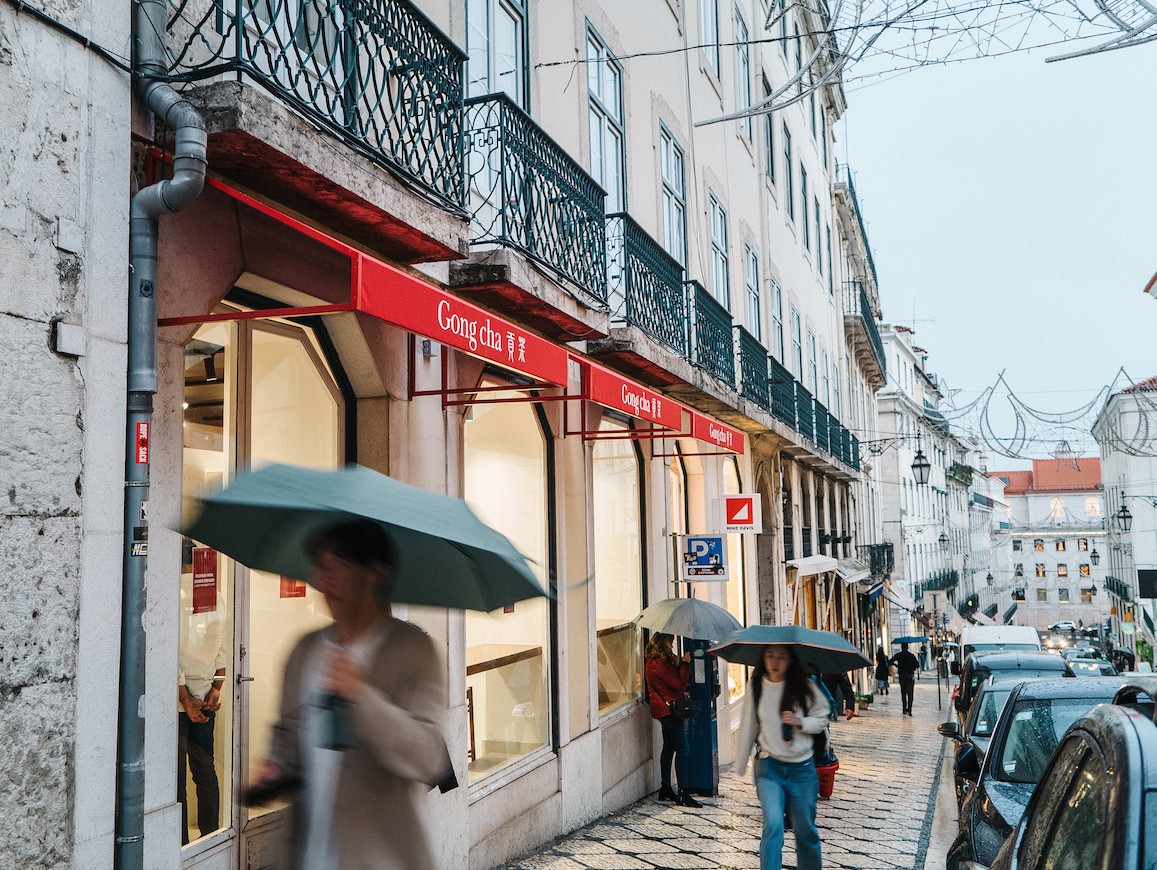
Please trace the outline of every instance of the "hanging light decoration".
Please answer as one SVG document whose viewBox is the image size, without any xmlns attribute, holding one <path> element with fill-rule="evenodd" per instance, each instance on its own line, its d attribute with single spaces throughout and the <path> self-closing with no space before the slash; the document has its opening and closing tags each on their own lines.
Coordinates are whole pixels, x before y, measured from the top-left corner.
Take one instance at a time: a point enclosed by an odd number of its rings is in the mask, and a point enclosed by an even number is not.
<svg viewBox="0 0 1157 870">
<path fill-rule="evenodd" d="M 1132 514 L 1124 503 L 1116 513 L 1115 518 L 1122 531 L 1126 533 L 1130 532 L 1132 521 Z"/>
<path fill-rule="evenodd" d="M 918 449 L 917 453 L 911 467 L 914 478 L 918 485 L 924 485 L 928 483 L 931 469 L 931 464 L 925 455 L 922 449 Z"/>
</svg>

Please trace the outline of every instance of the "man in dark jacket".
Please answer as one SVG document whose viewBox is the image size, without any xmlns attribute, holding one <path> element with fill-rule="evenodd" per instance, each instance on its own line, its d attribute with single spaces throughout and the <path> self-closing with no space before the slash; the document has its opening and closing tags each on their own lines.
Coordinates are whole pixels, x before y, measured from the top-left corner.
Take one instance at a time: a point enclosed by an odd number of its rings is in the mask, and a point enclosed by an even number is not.
<svg viewBox="0 0 1157 870">
<path fill-rule="evenodd" d="M 900 652 L 893 656 L 890 663 L 896 668 L 901 691 L 903 714 L 911 716 L 914 696 L 914 686 L 916 673 L 919 668 L 919 661 L 909 650 L 909 644 L 902 643 Z"/>
<path fill-rule="evenodd" d="M 835 702 L 831 712 L 831 717 L 834 721 L 837 716 L 840 696 L 836 692 L 841 692 L 847 721 L 853 718 L 855 702 L 854 690 L 846 671 L 837 673 L 822 673 L 819 678 Z"/>
</svg>

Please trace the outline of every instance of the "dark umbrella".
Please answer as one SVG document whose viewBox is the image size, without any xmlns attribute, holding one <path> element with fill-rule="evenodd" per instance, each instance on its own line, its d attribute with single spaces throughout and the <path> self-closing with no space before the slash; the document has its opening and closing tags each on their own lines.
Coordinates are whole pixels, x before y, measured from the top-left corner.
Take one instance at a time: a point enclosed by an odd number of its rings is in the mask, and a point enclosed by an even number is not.
<svg viewBox="0 0 1157 870">
<path fill-rule="evenodd" d="M 894 645 L 906 643 L 911 644 L 919 644 L 928 643 L 930 639 L 925 636 L 905 636 L 893 640 L 891 643 Z"/>
<path fill-rule="evenodd" d="M 358 465 L 335 471 L 324 471 L 274 464 L 239 478 L 227 488 L 204 501 L 201 514 L 184 533 L 254 569 L 310 582 L 313 576 L 306 548 L 319 532 L 339 523 L 363 519 L 379 522 L 395 544 L 396 556 L 390 596 L 396 602 L 487 611 L 545 594 L 523 557 L 505 536 L 481 522 L 464 501 L 415 488 Z"/>
<path fill-rule="evenodd" d="M 752 666 L 757 664 L 762 654 L 762 648 L 768 644 L 792 645 L 803 663 L 821 673 L 843 672 L 873 665 L 856 647 L 841 636 L 832 632 L 810 629 L 799 626 L 750 626 L 725 638 L 709 651 L 730 662 Z"/>
</svg>

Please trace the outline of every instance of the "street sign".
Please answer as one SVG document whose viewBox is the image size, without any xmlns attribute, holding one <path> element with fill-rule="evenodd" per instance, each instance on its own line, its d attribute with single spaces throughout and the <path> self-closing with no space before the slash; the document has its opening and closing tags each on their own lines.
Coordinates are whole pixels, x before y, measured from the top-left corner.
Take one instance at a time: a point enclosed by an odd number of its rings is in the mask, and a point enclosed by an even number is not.
<svg viewBox="0 0 1157 870">
<path fill-rule="evenodd" d="M 763 532 L 762 505 L 761 499 L 758 493 L 750 493 L 724 496 L 722 500 L 723 514 L 723 530 L 728 533 Z"/>
<path fill-rule="evenodd" d="M 680 550 L 682 558 L 682 580 L 692 582 L 724 582 L 728 581 L 727 554 L 724 537 L 719 535 L 682 536 Z"/>
</svg>

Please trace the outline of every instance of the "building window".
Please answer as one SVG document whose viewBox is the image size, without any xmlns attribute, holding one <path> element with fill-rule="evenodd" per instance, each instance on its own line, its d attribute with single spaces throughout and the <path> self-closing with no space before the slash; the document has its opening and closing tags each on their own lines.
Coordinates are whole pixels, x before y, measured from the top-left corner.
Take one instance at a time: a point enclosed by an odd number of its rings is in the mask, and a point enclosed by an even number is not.
<svg viewBox="0 0 1157 870">
<path fill-rule="evenodd" d="M 1046 588 L 1038 587 L 1037 590 L 1037 602 L 1048 602 L 1048 592 Z"/>
<path fill-rule="evenodd" d="M 1036 563 L 1036 577 L 1041 578 L 1045 576 L 1045 563 Z"/>
<path fill-rule="evenodd" d="M 823 165 L 826 170 L 830 170 L 828 154 L 828 148 L 826 124 L 826 113 L 821 104 L 820 115 L 820 121 Z"/>
<path fill-rule="evenodd" d="M 813 198 L 814 229 L 816 240 L 816 258 L 820 275 L 822 276 L 823 272 L 823 257 L 820 247 L 822 242 L 822 238 L 820 234 L 821 221 L 820 220 L 820 207 L 818 198 Z"/>
<path fill-rule="evenodd" d="M 1014 601 L 1023 602 L 1026 600 L 1026 590 L 1023 588 L 1019 588 L 1014 590 L 1013 597 Z"/>
<path fill-rule="evenodd" d="M 1086 516 L 1091 517 L 1101 517 L 1101 512 L 1099 498 L 1095 496 L 1086 497 Z"/>
<path fill-rule="evenodd" d="M 730 310 L 728 264 L 728 252 L 726 212 L 712 193 L 709 200 L 710 210 L 712 276 L 712 292 L 715 298 L 725 309 Z"/>
<path fill-rule="evenodd" d="M 642 673 L 639 636 L 633 621 L 643 606 L 643 590 L 641 518 L 641 466 L 638 453 L 638 442 L 620 437 L 629 433 L 628 425 L 604 417 L 599 429 L 620 436 L 596 441 L 593 450 L 593 499 L 600 509 L 594 513 L 595 590 L 598 702 L 600 715 L 641 697 Z"/>
<path fill-rule="evenodd" d="M 795 74 L 801 73 L 802 68 L 802 42 L 799 36 L 799 30 L 798 25 L 793 25 L 793 32 L 795 52 Z M 802 93 L 802 79 L 801 77 L 798 88 L 800 93 Z"/>
<path fill-rule="evenodd" d="M 1078 551 L 1088 551 L 1088 539 L 1084 538 L 1077 539 L 1078 548 L 1077 546 Z"/>
<path fill-rule="evenodd" d="M 826 237 L 826 252 L 828 264 L 828 272 L 829 294 L 834 297 L 834 279 L 833 258 L 832 237 L 830 225 L 825 225 Z M 821 275 L 823 270 L 821 266 Z"/>
<path fill-rule="evenodd" d="M 815 334 L 809 329 L 808 336 L 809 381 L 812 395 L 816 397 L 818 386 L 817 345 Z"/>
<path fill-rule="evenodd" d="M 1063 539 L 1058 539 L 1055 543 L 1055 548 L 1057 552 L 1064 552 L 1066 549 L 1066 541 Z"/>
<path fill-rule="evenodd" d="M 794 200 L 793 167 L 792 160 L 792 142 L 790 133 L 785 123 L 783 130 L 783 142 L 785 174 L 785 188 L 788 219 L 795 221 Z"/>
<path fill-rule="evenodd" d="M 765 115 L 765 141 L 764 145 L 765 155 L 765 170 L 770 183 L 775 184 L 774 128 L 774 116 L 771 112 Z M 767 79 L 763 77 L 763 96 L 765 100 L 771 96 L 771 90 Z"/>
<path fill-rule="evenodd" d="M 808 188 L 808 178 L 806 170 L 801 164 L 800 170 L 801 184 L 801 206 L 803 238 L 803 243 L 806 250 L 810 251 L 810 230 L 809 226 L 810 222 L 807 208 Z"/>
<path fill-rule="evenodd" d="M 507 0 L 467 0 L 467 97 L 475 97 L 504 92 L 520 107 L 525 108 L 526 50 L 525 3 Z"/>
<path fill-rule="evenodd" d="M 475 782 L 550 744 L 551 698 L 549 665 L 552 655 L 548 599 L 537 597 L 489 613 L 465 612 L 467 717 L 469 741 L 468 781 Z M 547 494 L 548 443 L 534 404 L 515 402 L 474 406 L 463 436 L 464 496 L 482 520 L 504 534 L 527 559 L 533 572 L 546 589 L 549 562 Z M 493 398 L 512 398 L 514 394 L 495 392 Z"/>
<path fill-rule="evenodd" d="M 700 0 L 701 18 L 701 37 L 700 42 L 711 69 L 718 78 L 720 65 L 719 32 L 718 27 L 718 5 L 717 0 Z"/>
<path fill-rule="evenodd" d="M 1064 498 L 1056 497 L 1051 499 L 1050 510 L 1050 518 L 1063 519 L 1065 515 L 1065 511 Z"/>
<path fill-rule="evenodd" d="M 1069 596 L 1069 592 L 1068 588 L 1064 587 L 1058 587 L 1058 603 L 1070 603 Z"/>
<path fill-rule="evenodd" d="M 827 351 L 823 349 L 822 354 L 822 377 L 823 403 L 826 408 L 831 409 L 831 381 L 829 365 L 829 359 Z"/>
<path fill-rule="evenodd" d="M 608 215 L 625 211 L 624 152 L 624 137 L 622 119 L 622 69 L 608 51 L 605 45 L 593 31 L 587 31 L 587 69 L 589 100 L 588 113 L 592 177 L 606 190 L 605 210 Z"/>
<path fill-rule="evenodd" d="M 1044 551 L 1044 544 L 1043 539 L 1033 539 L 1033 547 L 1034 551 Z"/>
<path fill-rule="evenodd" d="M 785 14 L 780 17 L 780 36 L 779 40 L 782 55 L 786 59 L 788 56 L 788 36 L 787 15 Z"/>
<path fill-rule="evenodd" d="M 1068 573 L 1067 564 L 1061 563 L 1057 565 L 1057 571 L 1058 577 L 1067 577 Z"/>
<path fill-rule="evenodd" d="M 1089 576 L 1091 572 L 1090 571 L 1090 565 L 1087 563 L 1080 563 L 1079 568 L 1080 574 L 1084 576 Z"/>
<path fill-rule="evenodd" d="M 837 419 L 841 419 L 841 403 L 840 376 L 838 363 L 833 363 L 832 368 L 832 412 Z"/>
<path fill-rule="evenodd" d="M 660 147 L 662 186 L 662 204 L 664 224 L 664 248 L 681 266 L 686 266 L 685 178 L 684 173 L 684 154 L 667 129 L 660 126 Z"/>
<path fill-rule="evenodd" d="M 776 358 L 781 364 L 785 363 L 784 354 L 784 344 L 782 302 L 782 291 L 775 278 L 770 278 L 771 294 L 771 310 L 773 319 L 772 350 Z"/>
<path fill-rule="evenodd" d="M 1012 547 L 1013 551 L 1022 551 L 1022 539 L 1012 539 Z"/>
<path fill-rule="evenodd" d="M 1080 591 L 1080 597 L 1081 604 L 1093 604 L 1093 594 L 1094 590 L 1091 588 L 1082 588 Z"/>
<path fill-rule="evenodd" d="M 735 12 L 735 37 L 737 45 L 737 108 L 741 111 L 750 107 L 752 102 L 750 59 L 750 48 L 748 44 L 748 31 L 737 6 Z M 753 141 L 753 119 L 749 116 L 740 120 L 748 141 Z"/>
<path fill-rule="evenodd" d="M 1023 563 L 1015 563 L 1014 577 L 1024 577 L 1024 570 Z"/>
<path fill-rule="evenodd" d="M 754 250 L 745 242 L 745 269 L 747 300 L 748 329 L 757 340 L 763 342 L 758 260 Z"/>
<path fill-rule="evenodd" d="M 803 356 L 801 332 L 801 320 L 798 311 L 792 306 L 791 313 L 791 322 L 793 349 L 793 357 L 795 365 L 794 375 L 802 382 L 804 376 L 803 371 Z"/>
</svg>

